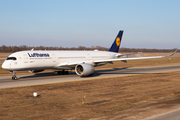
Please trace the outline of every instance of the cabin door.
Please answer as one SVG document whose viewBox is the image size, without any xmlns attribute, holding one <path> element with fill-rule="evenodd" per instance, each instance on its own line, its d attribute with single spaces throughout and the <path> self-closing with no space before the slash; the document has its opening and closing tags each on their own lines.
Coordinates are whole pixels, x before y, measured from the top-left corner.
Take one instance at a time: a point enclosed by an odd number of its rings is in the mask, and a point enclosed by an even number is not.
<svg viewBox="0 0 180 120">
<path fill-rule="evenodd" d="M 28 55 L 26 54 L 23 55 L 24 61 L 24 63 L 28 63 Z"/>
<path fill-rule="evenodd" d="M 52 54 L 52 58 L 53 62 L 56 62 L 56 58 L 55 54 Z"/>
<path fill-rule="evenodd" d="M 91 59 L 91 58 L 90 54 L 89 55 L 88 53 L 86 58 L 89 62 Z"/>
</svg>

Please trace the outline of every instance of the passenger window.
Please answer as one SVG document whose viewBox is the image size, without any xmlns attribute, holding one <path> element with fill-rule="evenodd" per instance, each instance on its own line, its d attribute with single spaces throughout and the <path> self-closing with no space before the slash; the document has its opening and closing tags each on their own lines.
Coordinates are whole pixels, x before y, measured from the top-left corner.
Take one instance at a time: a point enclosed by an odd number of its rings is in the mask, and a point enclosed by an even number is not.
<svg viewBox="0 0 180 120">
<path fill-rule="evenodd" d="M 16 57 L 9 57 L 5 60 L 17 60 Z"/>
</svg>

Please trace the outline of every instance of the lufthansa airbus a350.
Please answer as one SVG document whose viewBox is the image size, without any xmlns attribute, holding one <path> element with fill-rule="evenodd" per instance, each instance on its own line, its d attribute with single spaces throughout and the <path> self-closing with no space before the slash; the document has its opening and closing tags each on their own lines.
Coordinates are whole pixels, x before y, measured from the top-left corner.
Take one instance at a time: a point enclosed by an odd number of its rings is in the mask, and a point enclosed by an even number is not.
<svg viewBox="0 0 180 120">
<path fill-rule="evenodd" d="M 13 74 L 12 78 L 13 80 L 17 79 L 16 74 L 15 76 L 15 71 L 21 71 L 28 70 L 31 72 L 35 73 L 40 72 L 46 69 L 54 69 L 59 72 L 57 73 L 60 74 L 68 74 L 68 70 L 72 70 L 74 69 L 77 75 L 81 76 L 85 76 L 92 75 L 94 71 L 94 67 L 104 65 L 108 63 L 112 63 L 114 61 L 123 61 L 130 60 L 143 59 L 162 58 L 167 56 L 142 57 L 138 57 L 124 58 L 123 56 L 128 54 L 122 54 L 118 53 L 120 44 L 122 40 L 123 31 L 119 31 L 119 32 L 112 45 L 109 50 L 110 51 L 100 51 L 96 50 L 92 51 L 63 51 L 57 50 L 59 51 L 51 50 L 40 50 L 36 51 L 36 50 L 25 51 L 21 51 L 13 53 L 7 57 L 7 59 L 3 62 L 2 67 L 4 69 L 12 72 Z"/>
</svg>

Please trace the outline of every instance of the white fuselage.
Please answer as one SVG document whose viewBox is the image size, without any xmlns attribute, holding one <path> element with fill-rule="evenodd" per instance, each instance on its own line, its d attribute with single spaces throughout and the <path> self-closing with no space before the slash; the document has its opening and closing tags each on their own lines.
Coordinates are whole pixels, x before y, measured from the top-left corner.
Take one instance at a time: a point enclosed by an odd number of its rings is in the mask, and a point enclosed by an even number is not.
<svg viewBox="0 0 180 120">
<path fill-rule="evenodd" d="M 91 64 L 94 66 L 98 65 L 93 63 L 94 60 L 117 59 L 116 55 L 119 53 L 110 52 L 106 51 L 48 51 L 44 50 L 46 51 L 24 51 L 16 52 L 10 55 L 4 62 L 2 66 L 3 69 L 11 71 L 31 70 L 50 69 L 72 69 L 76 66 L 70 65 L 73 63 L 86 63 Z"/>
</svg>

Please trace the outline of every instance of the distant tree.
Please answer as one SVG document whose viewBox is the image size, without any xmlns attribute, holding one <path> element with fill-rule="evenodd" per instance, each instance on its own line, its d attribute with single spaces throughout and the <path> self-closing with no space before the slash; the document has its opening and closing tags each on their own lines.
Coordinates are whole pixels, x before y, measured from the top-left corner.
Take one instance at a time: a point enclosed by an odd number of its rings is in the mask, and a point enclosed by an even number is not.
<svg viewBox="0 0 180 120">
<path fill-rule="evenodd" d="M 34 50 L 95 50 L 95 49 L 103 51 L 107 51 L 110 49 L 108 48 L 99 46 L 93 47 L 95 46 L 87 47 L 83 46 L 75 47 L 68 48 L 67 46 L 66 48 L 59 46 L 61 47 L 47 47 L 43 46 L 31 47 L 25 45 L 19 46 L 7 46 L 4 45 L 0 46 L 0 52 L 14 52 L 26 50 L 32 50 L 30 49 L 34 48 Z M 120 47 L 119 52 L 172 52 L 176 49 L 153 49 L 137 48 L 121 48 Z M 178 52 L 180 52 L 179 50 Z"/>
</svg>

